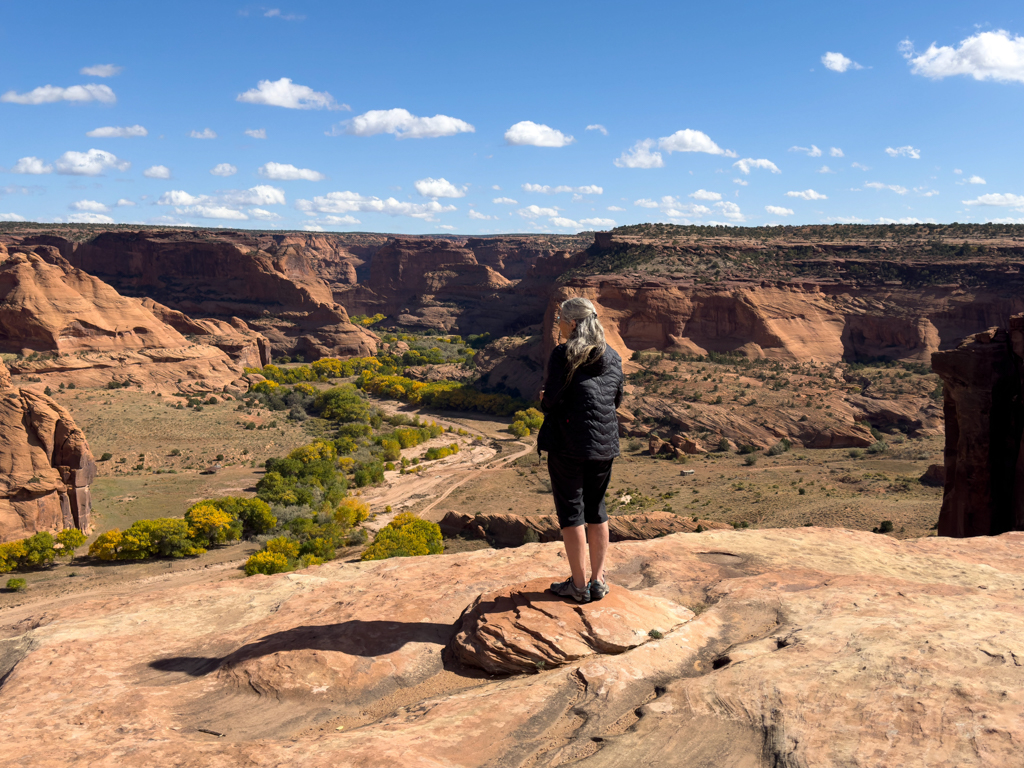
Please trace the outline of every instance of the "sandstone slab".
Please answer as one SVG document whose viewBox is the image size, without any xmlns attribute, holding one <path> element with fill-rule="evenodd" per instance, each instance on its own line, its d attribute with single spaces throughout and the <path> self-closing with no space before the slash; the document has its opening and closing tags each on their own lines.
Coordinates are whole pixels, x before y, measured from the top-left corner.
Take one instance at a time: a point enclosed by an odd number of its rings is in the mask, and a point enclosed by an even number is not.
<svg viewBox="0 0 1024 768">
<path fill-rule="evenodd" d="M 554 668 L 595 655 L 623 653 L 652 639 L 651 633 L 660 636 L 694 617 L 693 612 L 664 599 L 633 593 L 612 584 L 609 594 L 602 600 L 583 605 L 549 592 L 550 580 L 538 579 L 479 596 L 461 618 L 461 629 L 454 639 L 451 646 L 457 658 L 469 665 L 481 668 L 492 674 L 516 674 Z"/>
</svg>

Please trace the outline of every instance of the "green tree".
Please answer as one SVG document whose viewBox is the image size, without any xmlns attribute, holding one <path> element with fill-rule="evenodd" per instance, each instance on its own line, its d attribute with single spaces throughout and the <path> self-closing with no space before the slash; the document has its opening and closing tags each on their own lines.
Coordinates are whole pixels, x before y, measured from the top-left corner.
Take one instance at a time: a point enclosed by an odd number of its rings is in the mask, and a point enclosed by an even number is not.
<svg viewBox="0 0 1024 768">
<path fill-rule="evenodd" d="M 395 557 L 418 556 L 433 554 L 440 554 L 443 550 L 442 536 L 439 526 L 435 523 L 423 520 L 410 513 L 400 513 L 389 524 L 379 531 L 373 542 L 362 555 L 362 560 L 377 560 Z"/>
</svg>

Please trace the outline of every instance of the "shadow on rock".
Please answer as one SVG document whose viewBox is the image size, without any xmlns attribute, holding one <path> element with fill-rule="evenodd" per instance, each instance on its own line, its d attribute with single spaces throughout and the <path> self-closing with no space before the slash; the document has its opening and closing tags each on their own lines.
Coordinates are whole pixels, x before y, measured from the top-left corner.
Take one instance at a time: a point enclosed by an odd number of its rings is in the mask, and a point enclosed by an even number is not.
<svg viewBox="0 0 1024 768">
<path fill-rule="evenodd" d="M 353 656 L 376 657 L 396 652 L 409 643 L 426 643 L 445 646 L 458 629 L 450 624 L 352 620 L 341 623 L 317 626 L 301 626 L 268 635 L 223 657 L 180 656 L 154 660 L 148 666 L 159 671 L 184 673 L 196 677 L 208 674 L 222 667 L 230 667 L 252 659 L 276 653 L 304 650 L 333 651 Z"/>
</svg>

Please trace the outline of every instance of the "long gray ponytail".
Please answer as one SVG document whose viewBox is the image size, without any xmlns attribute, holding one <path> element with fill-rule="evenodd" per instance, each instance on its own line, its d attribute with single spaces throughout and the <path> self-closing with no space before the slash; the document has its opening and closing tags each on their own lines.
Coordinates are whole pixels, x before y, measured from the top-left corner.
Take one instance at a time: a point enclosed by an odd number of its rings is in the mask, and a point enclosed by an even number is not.
<svg viewBox="0 0 1024 768">
<path fill-rule="evenodd" d="M 560 304 L 559 316 L 568 321 L 575 321 L 576 325 L 566 344 L 566 351 L 568 366 L 566 381 L 570 381 L 578 368 L 585 363 L 595 360 L 604 353 L 606 346 L 605 335 L 594 306 L 590 300 L 580 297 L 573 297 Z"/>
</svg>

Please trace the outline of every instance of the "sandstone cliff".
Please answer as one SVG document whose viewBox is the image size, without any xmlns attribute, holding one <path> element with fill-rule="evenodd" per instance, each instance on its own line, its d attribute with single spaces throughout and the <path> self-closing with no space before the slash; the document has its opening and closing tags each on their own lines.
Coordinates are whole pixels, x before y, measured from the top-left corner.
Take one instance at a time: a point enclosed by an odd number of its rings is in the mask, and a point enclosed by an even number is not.
<svg viewBox="0 0 1024 768">
<path fill-rule="evenodd" d="M 939 534 L 945 536 L 987 536 L 1015 530 L 1024 530 L 1024 314 L 1010 317 L 1007 329 L 995 327 L 968 337 L 957 349 L 933 354 L 932 365 L 943 381 L 946 430 L 944 495 L 938 526 Z"/>
<path fill-rule="evenodd" d="M 615 544 L 609 550 L 607 601 L 577 607 L 542 592 L 545 584 L 566 574 L 561 543 L 362 563 L 334 562 L 301 572 L 203 584 L 195 572 L 49 603 L 9 607 L 0 625 L 0 700 L 6 712 L 4 758 L 24 768 L 156 764 L 191 766 L 423 766 L 427 768 L 524 765 L 764 767 L 1018 766 L 1020 762 L 1024 620 L 1019 609 L 1024 533 L 969 540 L 938 538 L 904 541 L 865 532 L 800 527 L 794 530 L 721 531 Z"/>
<path fill-rule="evenodd" d="M 0 543 L 25 538 L 39 531 L 59 531 L 73 526 L 89 532 L 91 506 L 90 485 L 96 475 L 96 466 L 85 437 L 68 412 L 49 397 L 26 389 L 12 388 L 10 376 L 0 360 Z"/>
</svg>

